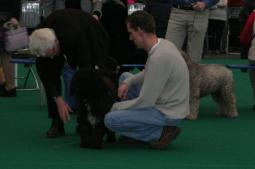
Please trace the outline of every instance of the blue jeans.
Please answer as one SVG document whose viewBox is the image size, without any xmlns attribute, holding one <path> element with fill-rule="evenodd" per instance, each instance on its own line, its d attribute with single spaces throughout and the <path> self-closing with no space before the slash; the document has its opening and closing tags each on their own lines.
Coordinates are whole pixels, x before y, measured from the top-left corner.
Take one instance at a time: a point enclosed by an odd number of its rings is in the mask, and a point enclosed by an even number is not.
<svg viewBox="0 0 255 169">
<path fill-rule="evenodd" d="M 106 127 L 115 132 L 128 137 L 146 142 L 149 142 L 157 140 L 160 138 L 163 128 L 163 126 L 174 126 L 178 125 L 181 119 L 170 119 L 158 110 L 154 108 L 145 108 L 143 109 L 134 109 L 120 110 L 109 112 L 105 117 L 104 122 Z M 132 99 L 138 96 L 141 86 L 139 85 L 130 87 L 127 95 L 128 99 Z M 123 73 L 120 77 L 120 82 L 121 82 L 128 77 L 133 75 L 129 73 Z"/>
<path fill-rule="evenodd" d="M 71 109 L 75 109 L 77 107 L 77 103 L 74 97 L 72 95 L 71 97 L 70 91 L 70 87 L 72 79 L 76 71 L 77 70 L 71 67 L 71 66 L 66 63 L 65 64 L 63 70 L 63 78 L 65 91 L 64 92 L 64 96 L 65 100 L 70 107 Z"/>
</svg>

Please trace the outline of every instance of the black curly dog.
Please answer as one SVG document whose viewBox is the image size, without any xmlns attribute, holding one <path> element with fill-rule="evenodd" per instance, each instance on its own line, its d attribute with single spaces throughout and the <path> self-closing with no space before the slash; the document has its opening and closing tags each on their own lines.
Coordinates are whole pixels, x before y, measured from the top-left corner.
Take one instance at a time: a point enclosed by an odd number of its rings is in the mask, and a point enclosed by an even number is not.
<svg viewBox="0 0 255 169">
<path fill-rule="evenodd" d="M 109 75 L 109 72 L 98 70 L 81 70 L 76 71 L 71 84 L 71 93 L 74 95 L 78 102 L 78 108 L 77 113 L 78 115 L 77 120 L 78 124 L 76 129 L 80 136 L 81 142 L 79 147 L 86 148 L 93 148 L 97 149 L 102 148 L 102 143 L 106 134 L 106 141 L 111 142 L 116 142 L 114 133 L 108 130 L 104 125 L 104 118 L 106 113 L 111 109 L 112 105 L 116 100 L 117 96 L 117 89 L 116 84 L 117 74 L 113 73 Z"/>
</svg>

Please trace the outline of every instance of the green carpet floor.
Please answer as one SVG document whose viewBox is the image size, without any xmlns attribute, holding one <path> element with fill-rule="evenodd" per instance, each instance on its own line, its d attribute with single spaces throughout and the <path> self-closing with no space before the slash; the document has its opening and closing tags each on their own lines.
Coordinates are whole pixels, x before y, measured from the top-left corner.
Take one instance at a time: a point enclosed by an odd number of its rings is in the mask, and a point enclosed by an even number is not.
<svg viewBox="0 0 255 169">
<path fill-rule="evenodd" d="M 17 98 L 0 98 L 0 169 L 255 169 L 255 111 L 251 109 L 254 103 L 251 90 L 250 82 L 247 73 L 243 73 L 238 70 L 233 70 L 234 76 L 236 83 L 235 88 L 237 98 L 239 117 L 234 119 L 217 117 L 215 114 L 217 107 L 210 97 L 202 99 L 200 110 L 199 119 L 195 121 L 184 121 L 181 125 L 182 132 L 179 138 L 172 143 L 167 150 L 162 151 L 158 150 L 151 150 L 143 145 L 127 145 L 118 143 L 112 144 L 105 144 L 104 149 L 100 150 L 83 149 L 79 148 L 79 138 L 74 130 L 76 124 L 75 115 L 72 115 L 71 121 L 66 124 L 66 136 L 61 138 L 53 139 L 47 139 L 44 132 L 49 128 L 50 122 L 47 117 L 47 111 L 46 106 L 40 106 L 38 91 L 29 91 L 18 92 Z M 246 62 L 236 59 L 205 59 L 205 63 L 242 63 Z"/>
</svg>

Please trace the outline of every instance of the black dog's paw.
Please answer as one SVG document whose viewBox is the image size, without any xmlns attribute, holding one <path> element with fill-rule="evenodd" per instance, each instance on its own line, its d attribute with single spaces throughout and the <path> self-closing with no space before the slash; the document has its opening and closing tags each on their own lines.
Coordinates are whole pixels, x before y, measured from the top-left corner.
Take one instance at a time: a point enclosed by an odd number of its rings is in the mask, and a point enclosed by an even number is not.
<svg viewBox="0 0 255 169">
<path fill-rule="evenodd" d="M 80 145 L 81 148 L 85 148 L 98 149 L 102 149 L 102 145 L 100 144 L 92 144 L 88 142 L 81 142 Z"/>
<path fill-rule="evenodd" d="M 82 134 L 81 139 L 80 147 L 82 148 L 86 148 L 97 149 L 101 149 L 102 147 L 102 142 L 95 140 L 91 139 L 87 139 L 90 137 L 84 137 Z"/>
<path fill-rule="evenodd" d="M 82 134 L 82 130 L 80 126 L 78 124 L 76 127 L 76 133 L 80 135 Z"/>
<path fill-rule="evenodd" d="M 87 142 L 81 142 L 80 145 L 81 148 L 89 148 L 89 143 Z"/>
<path fill-rule="evenodd" d="M 117 142 L 117 140 L 114 134 L 112 135 L 108 135 L 106 136 L 106 140 L 104 140 L 108 143 L 112 143 Z"/>
<path fill-rule="evenodd" d="M 107 143 L 112 143 L 117 142 L 117 139 L 114 137 L 109 137 L 111 138 L 107 137 L 106 140 Z"/>
</svg>

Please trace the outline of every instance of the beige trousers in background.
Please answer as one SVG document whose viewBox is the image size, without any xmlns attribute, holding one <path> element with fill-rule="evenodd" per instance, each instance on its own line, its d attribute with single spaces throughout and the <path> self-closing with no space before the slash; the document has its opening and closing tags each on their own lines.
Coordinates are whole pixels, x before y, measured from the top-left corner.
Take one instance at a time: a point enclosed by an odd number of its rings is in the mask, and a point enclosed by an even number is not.
<svg viewBox="0 0 255 169">
<path fill-rule="evenodd" d="M 10 63 L 10 59 L 11 59 L 10 55 L 3 53 L 1 54 L 0 55 L 0 67 L 1 67 L 0 69 L 2 69 L 2 73 L 0 77 L 1 78 L 0 81 L 1 83 L 5 82 L 5 88 L 8 90 L 15 88 L 14 73 L 14 64 Z"/>
<path fill-rule="evenodd" d="M 172 9 L 165 38 L 170 41 L 174 43 L 178 49 L 182 49 L 186 36 L 187 38 L 187 53 L 189 54 L 193 61 L 198 62 L 201 60 L 202 56 L 204 41 L 205 35 L 207 30 L 208 24 L 209 11 L 207 10 L 202 11 L 190 10 L 186 10 L 174 8 L 172 8 Z"/>
</svg>

